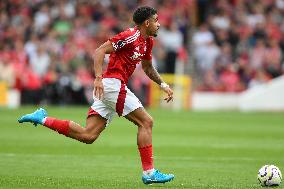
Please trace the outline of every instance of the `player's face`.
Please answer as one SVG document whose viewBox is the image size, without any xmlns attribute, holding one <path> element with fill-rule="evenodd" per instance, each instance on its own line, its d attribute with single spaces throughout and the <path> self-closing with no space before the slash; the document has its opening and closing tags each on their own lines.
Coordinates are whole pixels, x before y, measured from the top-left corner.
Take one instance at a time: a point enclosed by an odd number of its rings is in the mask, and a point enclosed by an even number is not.
<svg viewBox="0 0 284 189">
<path fill-rule="evenodd" d="M 158 29 L 159 31 L 160 23 L 158 21 L 158 15 L 157 14 L 153 15 L 151 18 L 147 19 L 149 20 L 149 24 L 147 28 L 147 33 L 149 36 L 153 36 L 156 37 L 157 35 Z"/>
</svg>

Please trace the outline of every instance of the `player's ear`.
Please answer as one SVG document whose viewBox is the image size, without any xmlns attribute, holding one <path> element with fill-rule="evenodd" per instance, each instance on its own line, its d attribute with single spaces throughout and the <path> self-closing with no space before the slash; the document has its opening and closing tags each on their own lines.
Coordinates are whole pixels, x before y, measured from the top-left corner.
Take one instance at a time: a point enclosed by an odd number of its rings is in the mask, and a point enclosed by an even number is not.
<svg viewBox="0 0 284 189">
<path fill-rule="evenodd" d="M 150 25 L 150 21 L 148 19 L 144 21 L 145 26 L 148 27 Z"/>
</svg>

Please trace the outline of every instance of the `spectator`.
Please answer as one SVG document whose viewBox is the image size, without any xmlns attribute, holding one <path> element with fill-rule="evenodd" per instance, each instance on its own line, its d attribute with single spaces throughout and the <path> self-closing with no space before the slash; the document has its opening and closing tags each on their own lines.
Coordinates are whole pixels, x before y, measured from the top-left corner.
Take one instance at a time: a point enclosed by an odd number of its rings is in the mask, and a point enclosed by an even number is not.
<svg viewBox="0 0 284 189">
<path fill-rule="evenodd" d="M 255 46 L 250 53 L 250 57 L 251 67 L 255 70 L 262 68 L 264 66 L 265 60 L 266 49 L 264 41 L 262 39 L 258 39 Z"/>
<path fill-rule="evenodd" d="M 36 33 L 32 33 L 30 39 L 25 43 L 24 47 L 25 51 L 29 57 L 32 57 L 35 53 L 36 55 L 36 50 L 37 52 L 38 45 L 40 41 L 38 35 Z"/>
<path fill-rule="evenodd" d="M 220 80 L 223 90 L 229 92 L 238 92 L 243 90 L 243 86 L 242 86 L 240 81 L 240 77 L 237 72 L 237 68 L 236 65 L 230 64 L 231 65 L 227 65 L 223 71 L 221 72 L 220 76 Z"/>
<path fill-rule="evenodd" d="M 220 54 L 220 49 L 213 40 L 211 43 L 210 41 L 207 45 L 200 48 L 196 55 L 198 65 L 197 63 L 197 65 L 201 73 L 205 73 L 209 70 L 213 69 L 216 61 L 218 57 Z"/>
<path fill-rule="evenodd" d="M 263 84 L 267 82 L 271 79 L 269 75 L 265 72 L 266 71 L 262 69 L 258 69 L 251 80 L 250 79 L 249 86 L 251 88 L 257 86 L 261 84 Z"/>
<path fill-rule="evenodd" d="M 161 42 L 162 47 L 165 49 L 165 61 L 164 59 L 165 64 L 165 68 L 166 68 L 165 72 L 168 73 L 175 73 L 175 67 L 178 51 L 182 48 L 183 42 L 183 38 L 182 33 L 178 30 L 177 26 L 174 22 L 170 22 L 165 28 L 161 28 L 160 32 L 159 33 L 159 38 Z"/>
<path fill-rule="evenodd" d="M 269 46 L 266 50 L 265 55 L 265 66 L 267 70 L 268 73 L 274 78 L 274 77 L 278 77 L 281 73 L 281 63 L 282 53 L 279 46 L 277 41 L 275 39 L 271 39 L 269 42 Z"/>
<path fill-rule="evenodd" d="M 196 59 L 198 68 L 201 73 L 203 73 L 213 68 L 216 59 L 219 54 L 219 49 L 216 45 L 214 41 L 214 37 L 212 33 L 208 29 L 207 25 L 203 24 L 200 28 L 193 36 L 193 43 L 195 46 L 195 52 L 194 52 Z"/>
<path fill-rule="evenodd" d="M 49 65 L 50 65 L 50 57 L 44 45 L 42 44 L 40 44 L 36 51 L 30 58 L 30 63 L 32 71 L 36 74 L 41 78 L 47 73 Z"/>
<path fill-rule="evenodd" d="M 50 18 L 49 11 L 50 13 L 49 6 L 47 4 L 43 4 L 40 8 L 41 9 L 37 12 L 36 13 L 34 19 L 34 23 L 35 31 L 39 33 L 42 33 L 44 29 L 50 22 Z"/>
<path fill-rule="evenodd" d="M 9 64 L 8 60 L 7 59 L 7 58 L 2 57 L 0 60 L 0 81 L 2 81 L 6 82 L 6 83 L 8 87 L 9 88 L 13 88 L 15 84 L 15 74 L 12 64 Z"/>
</svg>

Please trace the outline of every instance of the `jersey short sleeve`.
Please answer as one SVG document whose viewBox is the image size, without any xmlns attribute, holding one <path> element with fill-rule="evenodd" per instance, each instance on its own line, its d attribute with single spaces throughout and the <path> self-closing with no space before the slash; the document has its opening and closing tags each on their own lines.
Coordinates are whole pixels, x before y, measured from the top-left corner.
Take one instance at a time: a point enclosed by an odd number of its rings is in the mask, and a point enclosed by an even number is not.
<svg viewBox="0 0 284 189">
<path fill-rule="evenodd" d="M 154 42 L 153 38 L 147 38 L 146 49 L 145 55 L 144 55 L 142 59 L 145 60 L 151 61 L 152 59 L 152 50 Z"/>
<path fill-rule="evenodd" d="M 109 39 L 112 44 L 113 47 L 115 51 L 119 51 L 118 50 L 126 48 L 131 42 L 132 36 L 135 35 L 135 32 L 131 31 L 131 29 L 127 29 L 129 30 L 126 30 L 116 35 Z"/>
</svg>

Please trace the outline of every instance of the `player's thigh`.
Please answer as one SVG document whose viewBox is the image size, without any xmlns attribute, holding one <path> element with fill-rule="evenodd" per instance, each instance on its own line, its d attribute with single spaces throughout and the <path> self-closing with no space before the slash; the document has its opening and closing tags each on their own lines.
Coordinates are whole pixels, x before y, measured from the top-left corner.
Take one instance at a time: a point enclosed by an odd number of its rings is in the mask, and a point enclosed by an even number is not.
<svg viewBox="0 0 284 189">
<path fill-rule="evenodd" d="M 153 122 L 153 118 L 149 115 L 143 107 L 140 107 L 126 115 L 125 118 L 132 122 L 138 126 L 152 126 Z"/>
<path fill-rule="evenodd" d="M 97 114 L 98 115 L 92 115 L 88 116 L 88 118 L 86 120 L 86 131 L 91 134 L 97 134 L 101 133 L 104 129 L 106 125 L 107 121 L 107 119 L 106 119 L 101 116 Z"/>
</svg>

